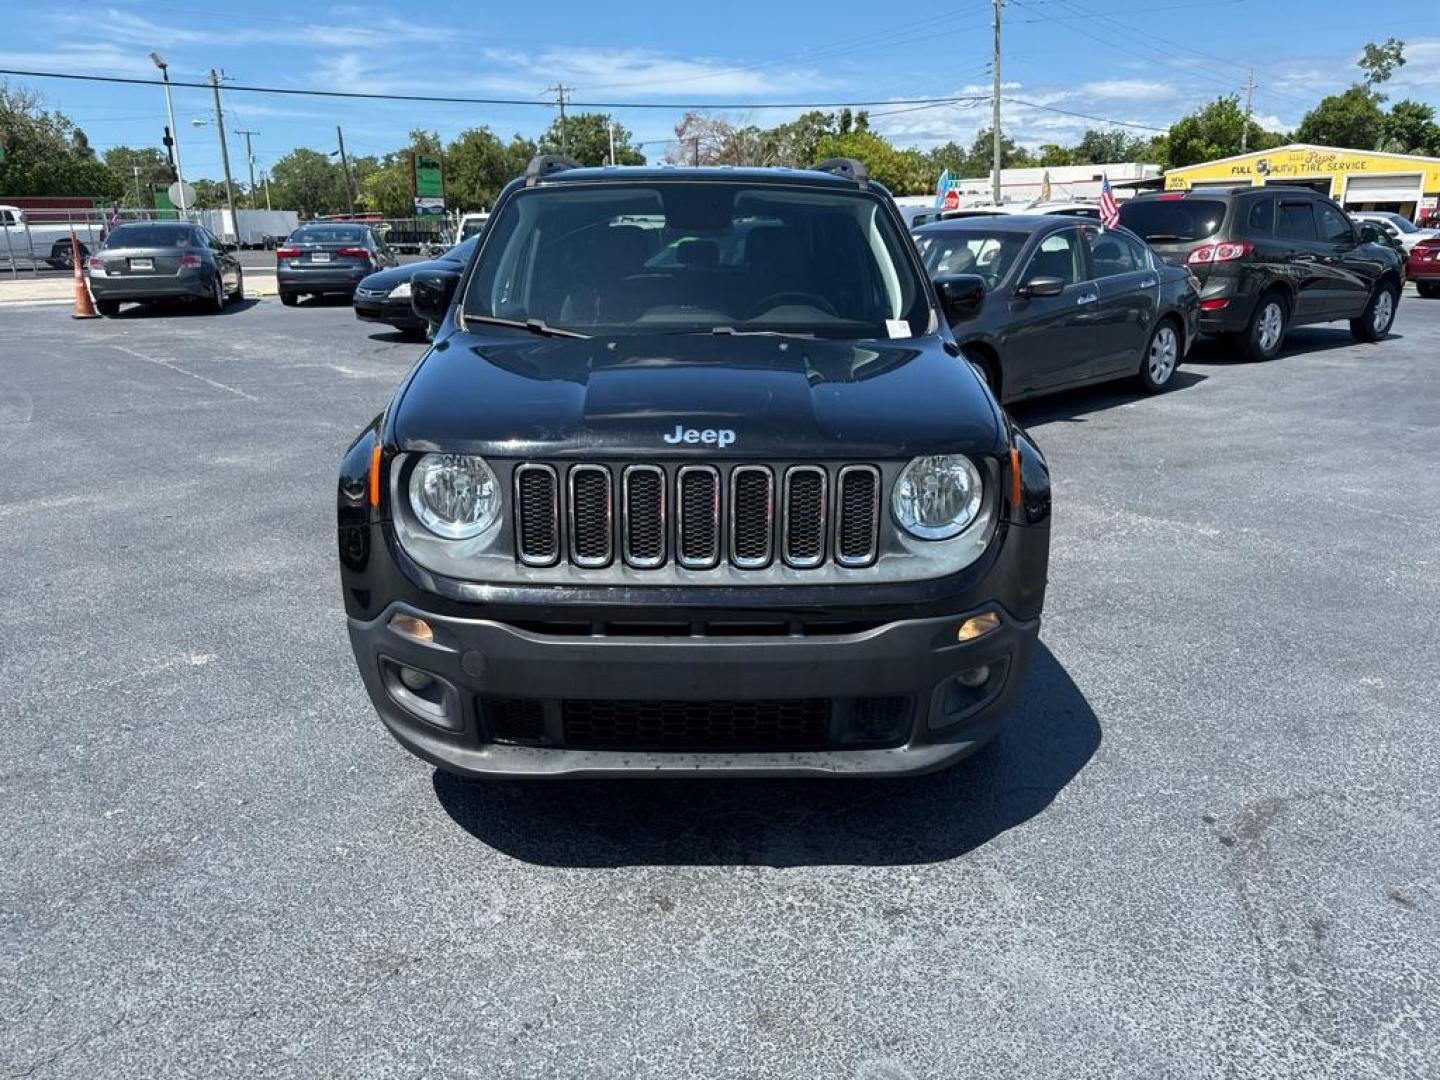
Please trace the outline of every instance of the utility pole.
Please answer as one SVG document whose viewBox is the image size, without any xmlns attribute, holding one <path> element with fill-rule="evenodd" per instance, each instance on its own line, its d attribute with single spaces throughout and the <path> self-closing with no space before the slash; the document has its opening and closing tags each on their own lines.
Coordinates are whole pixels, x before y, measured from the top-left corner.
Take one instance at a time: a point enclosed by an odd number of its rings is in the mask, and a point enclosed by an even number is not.
<svg viewBox="0 0 1440 1080">
<path fill-rule="evenodd" d="M 556 94 L 559 113 L 561 144 L 562 154 L 568 155 L 569 151 L 568 144 L 568 134 L 566 120 L 566 95 L 573 89 L 562 84 L 558 83 L 546 89 Z"/>
<path fill-rule="evenodd" d="M 992 201 L 998 205 L 1001 201 L 1002 140 L 1001 125 L 1001 14 L 1003 0 L 993 0 L 994 15 L 993 24 L 993 47 L 992 70 L 993 81 L 992 102 Z"/>
<path fill-rule="evenodd" d="M 698 135 L 692 138 L 692 164 L 697 168 L 700 163 L 700 139 Z"/>
<path fill-rule="evenodd" d="M 615 125 L 612 119 L 608 125 L 609 147 L 609 163 L 612 167 L 617 164 L 616 159 L 614 133 Z"/>
<path fill-rule="evenodd" d="M 260 135 L 259 131 L 237 129 L 235 133 L 245 137 L 246 145 L 246 155 L 249 168 L 249 201 L 251 209 L 255 208 L 255 187 L 254 158 L 251 140 L 253 136 Z"/>
<path fill-rule="evenodd" d="M 1245 88 L 1246 92 L 1244 118 L 1241 135 L 1240 150 L 1242 154 L 1247 151 L 1248 143 L 1248 129 L 1250 125 L 1252 109 L 1253 91 L 1255 87 L 1253 68 L 1249 72 Z"/>
<path fill-rule="evenodd" d="M 346 183 L 347 194 L 349 201 L 348 210 L 353 212 L 356 200 L 356 195 L 343 140 L 343 130 L 337 125 L 337 134 L 339 154 Z"/>
<path fill-rule="evenodd" d="M 132 165 L 133 174 L 135 183 L 135 196 L 136 200 L 135 205 L 138 210 L 142 205 L 140 178 L 142 169 L 139 165 Z"/>
<path fill-rule="evenodd" d="M 217 132 L 219 136 L 225 181 L 227 205 L 236 242 L 240 239 L 238 219 L 233 192 L 233 185 L 228 154 L 228 148 L 223 125 L 223 115 L 219 90 L 220 76 L 216 69 L 211 69 L 210 76 L 215 108 Z"/>
<path fill-rule="evenodd" d="M 266 204 L 267 211 L 271 211 L 271 199 L 268 172 L 262 175 L 262 180 L 265 192 Z"/>
</svg>

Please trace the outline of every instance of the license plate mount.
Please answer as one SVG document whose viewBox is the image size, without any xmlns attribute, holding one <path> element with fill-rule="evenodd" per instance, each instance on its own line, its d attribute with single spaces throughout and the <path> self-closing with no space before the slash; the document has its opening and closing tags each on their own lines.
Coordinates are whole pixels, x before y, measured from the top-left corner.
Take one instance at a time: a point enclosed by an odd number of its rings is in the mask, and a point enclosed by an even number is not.
<svg viewBox="0 0 1440 1080">
<path fill-rule="evenodd" d="M 128 260 L 130 270 L 135 271 L 153 271 L 154 267 L 154 263 L 152 258 L 132 258 Z"/>
</svg>

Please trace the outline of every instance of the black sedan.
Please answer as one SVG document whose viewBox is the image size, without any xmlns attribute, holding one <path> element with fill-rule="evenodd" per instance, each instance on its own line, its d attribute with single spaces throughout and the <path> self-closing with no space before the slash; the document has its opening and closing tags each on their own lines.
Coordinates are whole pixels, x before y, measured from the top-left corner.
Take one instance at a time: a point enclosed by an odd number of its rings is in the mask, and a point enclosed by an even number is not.
<svg viewBox="0 0 1440 1080">
<path fill-rule="evenodd" d="M 100 250 L 87 260 L 89 286 L 99 313 L 110 318 L 118 313 L 122 302 L 148 303 L 173 300 L 196 301 L 212 312 L 222 311 L 227 302 L 243 297 L 243 273 L 233 244 L 224 243 L 202 226 L 185 222 L 144 221 L 121 224 L 111 231 Z"/>
<path fill-rule="evenodd" d="M 931 276 L 977 273 L 988 288 L 980 316 L 952 327 L 958 341 L 1003 402 L 1057 390 L 1133 376 L 1145 390 L 1156 393 L 1167 386 L 1198 333 L 1198 296 L 1188 271 L 1167 266 L 1138 237 L 1123 228 L 1103 230 L 1097 222 L 1049 216 L 1012 215 L 943 221 L 920 227 L 913 235 Z"/>
<path fill-rule="evenodd" d="M 430 325 L 412 310 L 410 286 L 412 276 L 419 270 L 436 270 L 460 272 L 480 239 L 476 234 L 456 245 L 434 260 L 409 263 L 376 272 L 363 279 L 356 288 L 353 302 L 357 319 L 387 324 L 418 338 L 426 334 Z"/>
<path fill-rule="evenodd" d="M 398 261 L 392 250 L 365 224 L 336 222 L 306 224 L 297 229 L 276 252 L 277 264 L 277 287 L 281 301 L 288 306 L 296 304 L 301 295 L 343 294 L 351 295 L 361 280 L 379 269 L 397 266 Z"/>
</svg>

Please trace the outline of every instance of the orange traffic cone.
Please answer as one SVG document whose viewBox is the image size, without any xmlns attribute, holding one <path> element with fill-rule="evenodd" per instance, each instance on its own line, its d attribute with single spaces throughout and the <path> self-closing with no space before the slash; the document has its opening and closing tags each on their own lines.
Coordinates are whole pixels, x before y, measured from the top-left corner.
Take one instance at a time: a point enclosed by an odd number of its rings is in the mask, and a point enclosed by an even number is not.
<svg viewBox="0 0 1440 1080">
<path fill-rule="evenodd" d="M 75 290 L 73 319 L 87 319 L 100 317 L 95 308 L 86 283 L 78 241 L 72 228 L 70 237 Z"/>
</svg>

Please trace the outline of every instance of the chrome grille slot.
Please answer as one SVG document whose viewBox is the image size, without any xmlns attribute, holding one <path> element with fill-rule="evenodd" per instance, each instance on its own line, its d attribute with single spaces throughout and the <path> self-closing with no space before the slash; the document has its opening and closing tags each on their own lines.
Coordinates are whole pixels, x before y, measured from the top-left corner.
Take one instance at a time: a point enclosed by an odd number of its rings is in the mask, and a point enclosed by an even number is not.
<svg viewBox="0 0 1440 1080">
<path fill-rule="evenodd" d="M 710 466 L 683 466 L 677 473 L 677 562 L 686 569 L 708 569 L 718 565 L 720 553 L 720 480 L 718 470 Z"/>
<path fill-rule="evenodd" d="M 730 483 L 731 501 L 729 523 L 730 556 L 732 564 L 743 569 L 763 568 L 771 563 L 774 531 L 774 478 L 768 466 L 736 466 L 731 472 Z"/>
<path fill-rule="evenodd" d="M 523 464 L 516 467 L 514 475 L 517 556 L 524 565 L 540 567 L 555 565 L 559 558 L 559 491 L 557 474 L 552 466 L 541 464 Z"/>
<path fill-rule="evenodd" d="M 846 567 L 858 567 L 872 564 L 877 554 L 881 478 L 877 469 L 867 465 L 853 465 L 841 468 L 838 481 L 837 514 L 835 549 L 836 563 Z"/>
<path fill-rule="evenodd" d="M 663 565 L 666 555 L 666 476 L 661 468 L 651 465 L 630 465 L 624 471 L 622 477 L 623 494 L 622 515 L 622 548 L 625 562 L 634 568 L 647 569 Z"/>
<path fill-rule="evenodd" d="M 782 542 L 784 562 L 795 568 L 809 568 L 817 566 L 824 560 L 825 552 L 827 474 L 823 468 L 816 466 L 793 466 L 786 471 L 784 480 Z"/>
<path fill-rule="evenodd" d="M 602 465 L 580 464 L 571 467 L 568 474 L 569 498 L 570 556 L 575 565 L 586 568 L 597 568 L 609 565 L 613 557 L 613 506 L 610 471 Z"/>
</svg>

